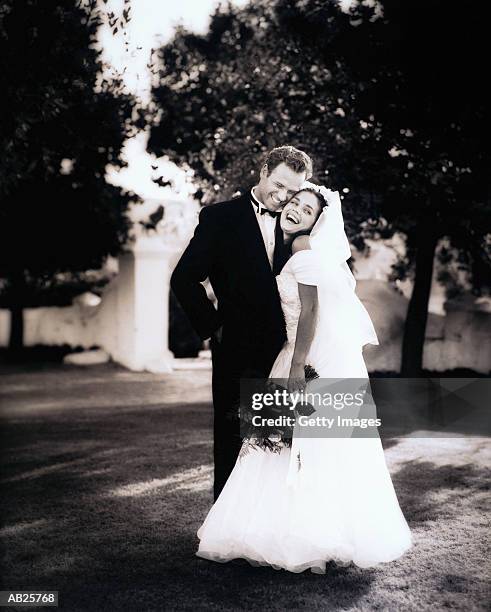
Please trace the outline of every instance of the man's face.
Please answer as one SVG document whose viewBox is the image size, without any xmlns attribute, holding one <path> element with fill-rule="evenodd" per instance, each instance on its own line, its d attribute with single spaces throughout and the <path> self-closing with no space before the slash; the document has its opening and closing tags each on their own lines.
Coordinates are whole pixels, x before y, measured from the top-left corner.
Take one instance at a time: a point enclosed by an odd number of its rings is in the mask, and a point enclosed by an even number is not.
<svg viewBox="0 0 491 612">
<path fill-rule="evenodd" d="M 271 174 L 268 175 L 268 170 L 266 164 L 261 170 L 258 186 L 263 205 L 267 208 L 274 211 L 280 209 L 294 194 L 300 190 L 306 179 L 306 172 L 296 173 L 284 163 L 280 163 L 277 167 L 272 170 Z"/>
</svg>

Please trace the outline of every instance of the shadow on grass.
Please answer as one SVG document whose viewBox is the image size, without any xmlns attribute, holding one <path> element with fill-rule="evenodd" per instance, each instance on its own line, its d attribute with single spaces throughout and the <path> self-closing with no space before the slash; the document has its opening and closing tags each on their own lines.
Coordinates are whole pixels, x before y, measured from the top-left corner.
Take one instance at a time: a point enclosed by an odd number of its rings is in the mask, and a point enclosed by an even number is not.
<svg viewBox="0 0 491 612">
<path fill-rule="evenodd" d="M 470 463 L 462 466 L 448 465 L 438 466 L 428 461 L 409 461 L 392 478 L 401 507 L 411 528 L 429 521 L 443 520 L 451 516 L 455 509 L 454 504 L 464 498 L 470 499 L 473 494 L 489 492 L 490 470 Z M 484 512 L 484 500 L 474 500 L 474 507 L 479 508 L 481 504 Z"/>
<path fill-rule="evenodd" d="M 211 465 L 211 410 L 208 404 L 181 407 L 153 406 L 150 412 L 143 408 L 99 413 L 94 409 L 63 413 L 59 411 L 6 421 L 3 428 L 2 517 L 2 588 L 59 590 L 61 610 L 219 610 L 284 610 L 397 609 L 386 597 L 384 582 L 397 585 L 397 593 L 404 591 L 414 552 L 395 563 L 371 570 L 329 565 L 326 575 L 293 574 L 268 568 L 253 568 L 243 560 L 221 565 L 195 557 L 198 541 L 195 533 L 212 503 L 210 486 L 197 468 Z M 429 461 L 406 462 L 393 478 L 403 511 L 413 528 L 451 517 L 459 520 L 462 500 L 478 509 L 487 479 L 486 471 L 474 465 L 439 466 Z M 111 491 L 155 480 L 160 481 L 148 494 L 116 496 Z M 197 471 L 184 482 L 195 490 L 183 490 L 173 476 Z M 456 588 L 463 588 L 469 583 L 460 578 Z M 397 445 L 397 439 L 385 441 Z"/>
<path fill-rule="evenodd" d="M 312 606 L 317 599 L 332 609 L 355 606 L 358 599 L 368 593 L 376 571 L 351 567 L 343 568 L 329 567 L 326 576 L 317 576 L 307 572 L 300 575 L 264 568 L 253 568 L 247 562 L 239 560 L 223 565 L 195 558 L 197 543 L 195 531 L 210 501 L 208 494 L 161 492 L 157 495 L 120 499 L 99 495 L 83 495 L 72 481 L 71 495 L 49 493 L 53 503 L 52 516 L 42 525 L 31 524 L 3 534 L 4 554 L 4 587 L 59 589 L 63 609 L 117 609 L 120 603 L 126 609 L 160 609 L 168 601 L 166 609 L 231 609 L 297 609 Z"/>
<path fill-rule="evenodd" d="M 126 607 L 155 610 L 171 600 L 176 603 L 166 609 L 218 609 L 218 601 L 222 609 L 351 609 L 368 596 L 374 581 L 386 568 L 363 570 L 353 566 L 342 568 L 330 564 L 324 577 L 309 573 L 293 574 L 268 568 L 255 568 L 240 560 L 220 565 L 194 557 L 197 546 L 196 530 L 211 504 L 210 492 L 175 491 L 168 487 L 159 488 L 149 495 L 119 498 L 108 496 L 107 492 L 114 482 L 112 473 L 92 479 L 82 478 L 81 471 L 73 474 L 47 474 L 34 479 L 27 489 L 19 483 L 9 483 L 10 498 L 15 505 L 18 520 L 23 516 L 44 516 L 44 524 L 28 523 L 3 533 L 5 587 L 57 589 L 62 596 L 63 609 L 79 610 Z M 473 466 L 437 466 L 433 463 L 411 461 L 400 470 L 393 478 L 401 504 L 412 528 L 428 521 L 442 520 L 451 513 L 455 500 L 464 496 L 470 501 L 475 493 L 482 493 L 486 484 L 487 471 Z M 445 494 L 444 503 L 434 497 L 440 492 Z M 110 453 L 111 461 L 117 462 L 119 458 Z M 130 474 L 120 481 L 128 483 Z M 119 466 L 115 465 L 112 471 L 119 472 Z"/>
</svg>

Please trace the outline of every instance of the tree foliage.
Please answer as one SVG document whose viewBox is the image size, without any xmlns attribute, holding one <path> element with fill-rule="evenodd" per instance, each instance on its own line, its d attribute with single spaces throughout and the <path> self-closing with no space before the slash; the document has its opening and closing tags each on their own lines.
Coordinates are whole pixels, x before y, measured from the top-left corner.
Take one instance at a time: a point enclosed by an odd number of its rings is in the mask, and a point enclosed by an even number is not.
<svg viewBox="0 0 491 612">
<path fill-rule="evenodd" d="M 122 144 L 129 133 L 133 99 L 123 93 L 121 84 L 116 78 L 109 81 L 101 77 L 100 51 L 96 49 L 96 34 L 101 18 L 91 10 L 91 6 L 69 0 L 52 3 L 41 0 L 6 0 L 0 7 L 0 80 L 5 101 L 0 134 L 0 143 L 3 153 L 0 159 L 0 276 L 5 279 L 4 298 L 18 309 L 26 303 L 30 280 L 38 285 L 41 278 L 51 279 L 58 272 L 71 271 L 75 272 L 99 267 L 108 254 L 116 255 L 126 241 L 129 227 L 126 212 L 130 196 L 105 181 L 106 164 L 123 165 L 120 156 Z"/>
<path fill-rule="evenodd" d="M 381 7 L 355 3 L 349 14 L 343 13 L 335 0 L 278 0 L 274 2 L 256 2 L 241 10 L 230 6 L 215 13 L 208 33 L 201 37 L 179 28 L 173 41 L 161 49 L 161 80 L 153 95 L 160 112 L 149 145 L 152 150 L 192 167 L 204 187 L 225 195 L 254 180 L 259 157 L 271 147 L 288 141 L 306 149 L 316 160 L 317 178 L 335 186 L 347 185 L 360 193 L 365 204 L 369 196 L 377 211 L 399 229 L 410 232 L 417 220 L 416 208 L 430 206 L 440 217 L 439 234 L 455 233 L 455 245 L 469 246 L 470 235 L 462 235 L 463 219 L 468 227 L 472 218 L 486 212 L 485 168 L 489 158 L 483 130 L 486 114 L 484 86 L 479 59 L 483 54 L 485 41 L 480 10 L 468 11 L 461 5 L 436 0 L 407 3 L 402 0 L 386 0 Z M 350 214 L 362 204 L 355 193 L 348 197 Z M 468 32 L 474 35 L 463 45 L 454 44 Z M 478 218 L 483 231 L 490 231 L 483 218 Z"/>
<path fill-rule="evenodd" d="M 120 152 L 130 126 L 132 99 L 128 96 L 115 94 L 118 83 L 102 81 L 96 91 L 96 83 L 100 66 L 99 53 L 94 46 L 98 22 L 70 0 L 48 4 L 39 0 L 18 0 L 2 3 L 0 15 L 0 54 L 2 87 L 7 103 L 2 117 L 0 175 L 2 275 L 7 277 L 13 267 L 39 274 L 68 270 L 82 270 L 99 266 L 107 254 L 116 254 L 126 239 L 128 226 L 125 213 L 129 198 L 120 189 L 107 184 L 104 177 L 107 164 L 121 165 Z"/>
<path fill-rule="evenodd" d="M 290 143 L 305 149 L 316 160 L 316 179 L 336 188 L 349 187 L 344 208 L 350 238 L 360 247 L 364 236 L 403 232 L 407 238 L 407 258 L 397 266 L 402 275 L 415 272 L 415 286 L 409 310 L 405 337 L 406 373 L 420 370 L 435 248 L 440 238 L 445 237 L 474 272 L 474 285 L 478 291 L 489 285 L 489 236 L 491 229 L 488 180 L 489 148 L 483 127 L 489 123 L 482 62 L 486 52 L 487 7 L 481 2 L 470 7 L 441 0 L 385 0 L 381 2 L 353 2 L 349 13 L 342 12 L 336 0 L 259 0 L 240 10 L 230 6 L 214 14 L 208 34 L 200 37 L 179 28 L 172 42 L 161 49 L 160 85 L 152 93 L 160 112 L 153 126 L 149 145 L 152 151 L 192 167 L 204 190 L 220 198 L 255 180 L 261 155 L 275 145 Z"/>
<path fill-rule="evenodd" d="M 160 85 L 153 91 L 154 101 L 159 110 L 158 121 L 152 128 L 149 149 L 158 155 L 167 154 L 175 161 L 191 166 L 206 196 L 205 201 L 226 197 L 256 181 L 259 162 L 268 150 L 280 144 L 292 143 L 313 155 L 317 180 L 336 187 L 356 183 L 362 164 L 363 131 L 354 115 L 343 110 L 352 106 L 353 86 L 340 62 L 319 56 L 319 46 L 308 41 L 313 36 L 325 46 L 325 28 L 316 27 L 316 33 L 312 34 L 307 17 L 289 16 L 289 7 L 259 0 L 240 10 L 230 6 L 225 10 L 219 9 L 212 19 L 209 32 L 203 37 L 179 29 L 173 41 L 160 50 L 161 68 Z M 363 198 L 353 194 L 357 204 L 348 217 L 350 237 L 355 240 L 360 234 L 359 223 L 367 218 L 371 202 L 369 194 Z M 349 16 L 340 13 L 334 2 L 327 5 L 331 37 L 349 26 Z"/>
</svg>

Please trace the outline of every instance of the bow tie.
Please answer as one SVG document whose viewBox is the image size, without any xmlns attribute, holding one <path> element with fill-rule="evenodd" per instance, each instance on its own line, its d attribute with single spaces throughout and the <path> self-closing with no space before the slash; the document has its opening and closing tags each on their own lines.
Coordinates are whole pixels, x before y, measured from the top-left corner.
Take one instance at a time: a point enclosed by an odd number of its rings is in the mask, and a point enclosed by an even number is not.
<svg viewBox="0 0 491 612">
<path fill-rule="evenodd" d="M 260 206 L 254 202 L 253 202 L 256 207 L 257 207 L 257 211 L 260 215 L 269 214 L 271 217 L 276 218 L 281 215 L 281 211 L 272 211 L 263 206 Z"/>
</svg>

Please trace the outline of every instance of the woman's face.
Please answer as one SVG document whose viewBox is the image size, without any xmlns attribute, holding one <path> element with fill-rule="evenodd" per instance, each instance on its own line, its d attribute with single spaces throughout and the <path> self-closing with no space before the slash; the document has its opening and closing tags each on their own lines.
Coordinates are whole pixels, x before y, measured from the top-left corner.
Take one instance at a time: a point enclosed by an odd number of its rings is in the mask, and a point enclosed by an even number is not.
<svg viewBox="0 0 491 612">
<path fill-rule="evenodd" d="M 319 216 L 322 207 L 316 195 L 307 191 L 301 191 L 294 196 L 284 207 L 280 218 L 281 228 L 285 234 L 297 234 L 300 232 L 309 232 L 313 227 Z"/>
</svg>

